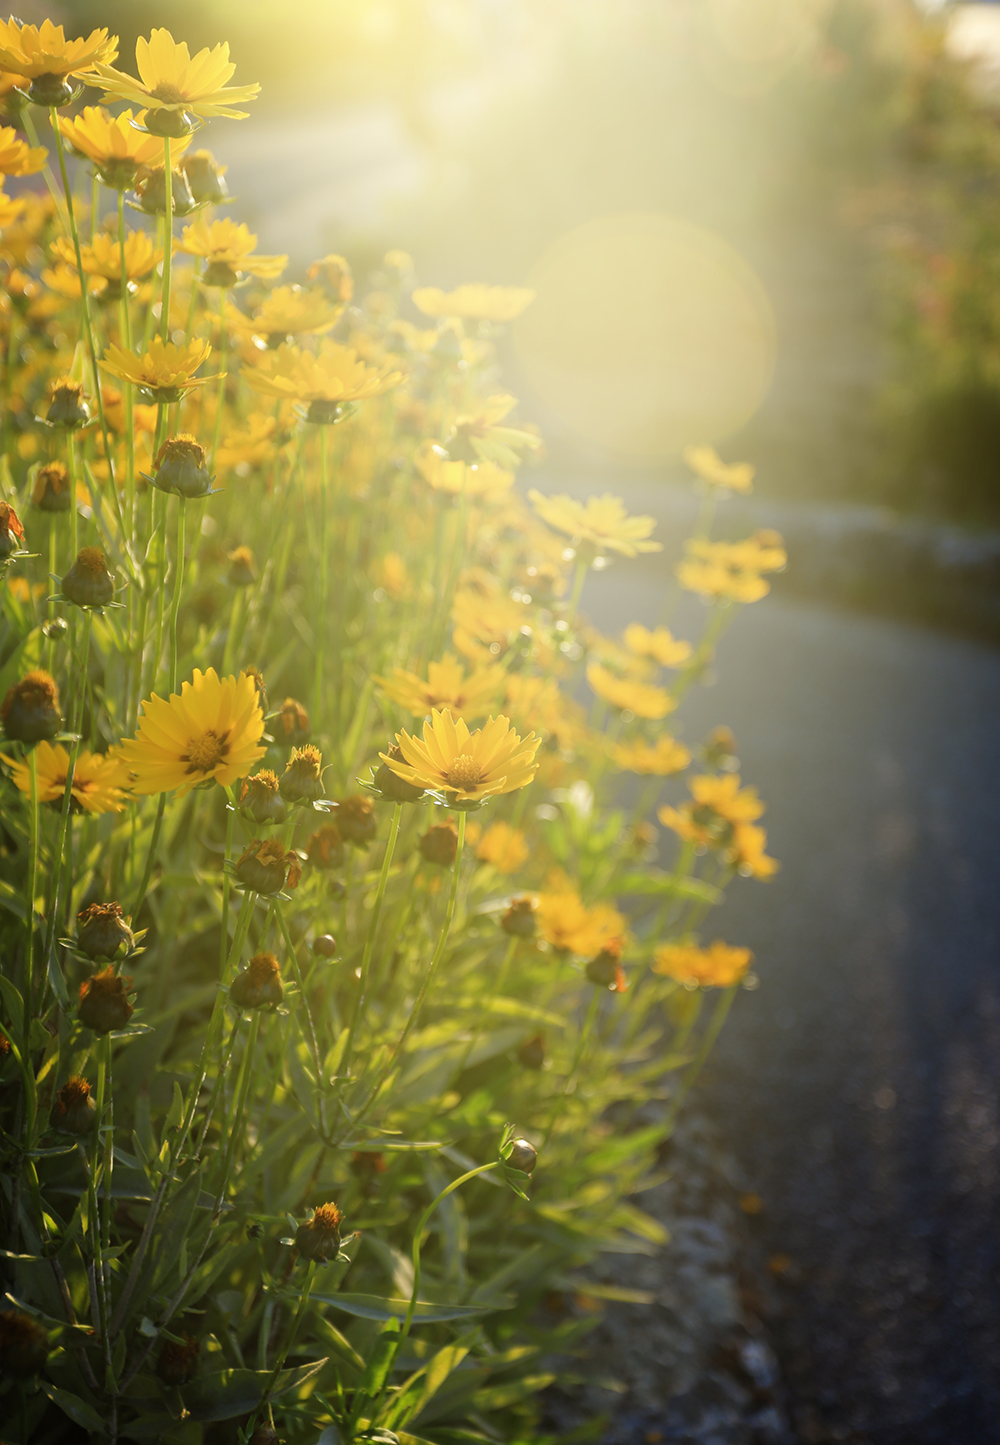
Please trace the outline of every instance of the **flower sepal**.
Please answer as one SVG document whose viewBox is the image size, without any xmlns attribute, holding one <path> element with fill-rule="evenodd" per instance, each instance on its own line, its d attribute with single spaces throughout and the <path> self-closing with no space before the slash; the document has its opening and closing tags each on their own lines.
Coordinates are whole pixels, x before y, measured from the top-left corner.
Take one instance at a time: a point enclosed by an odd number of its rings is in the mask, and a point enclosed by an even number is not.
<svg viewBox="0 0 1000 1445">
<path fill-rule="evenodd" d="M 84 85 L 72 85 L 66 76 L 55 74 L 44 74 L 34 78 L 31 85 L 26 91 L 13 87 L 13 92 L 28 102 L 48 109 L 65 107 L 74 103 L 84 94 Z"/>
<path fill-rule="evenodd" d="M 530 1174 L 537 1161 L 537 1152 L 528 1141 L 518 1138 L 513 1124 L 508 1122 L 505 1126 L 498 1150 L 498 1164 L 506 1182 L 513 1192 L 526 1202 L 530 1202 L 525 1188 L 530 1182 Z M 527 1169 L 519 1167 L 523 1162 L 529 1164 Z"/>
<path fill-rule="evenodd" d="M 305 407 L 296 407 L 299 416 L 308 423 L 321 426 L 341 424 L 354 416 L 358 408 L 356 402 L 344 402 L 321 399 L 314 399 Z"/>
</svg>

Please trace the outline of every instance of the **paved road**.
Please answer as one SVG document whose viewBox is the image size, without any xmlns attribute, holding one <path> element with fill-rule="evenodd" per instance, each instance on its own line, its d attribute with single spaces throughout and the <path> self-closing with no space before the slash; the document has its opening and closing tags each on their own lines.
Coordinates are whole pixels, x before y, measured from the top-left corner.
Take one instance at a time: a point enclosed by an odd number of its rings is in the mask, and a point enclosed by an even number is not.
<svg viewBox="0 0 1000 1445">
<path fill-rule="evenodd" d="M 738 733 L 744 775 L 767 799 L 771 845 L 784 870 L 769 886 L 738 880 L 718 921 L 720 935 L 755 948 L 762 988 L 741 996 L 705 1085 L 705 1098 L 767 1205 L 760 1226 L 767 1250 L 790 1254 L 801 1277 L 776 1332 L 804 1440 L 850 1440 L 872 1445 L 992 1445 L 1000 1439 L 1000 874 L 998 867 L 1000 651 L 900 624 L 770 600 L 747 609 L 720 649 L 718 684 L 698 690 L 685 711 L 688 737 L 724 720 Z M 631 619 L 655 620 L 659 601 L 649 575 L 622 568 L 589 581 L 583 604 L 608 630 Z"/>
</svg>

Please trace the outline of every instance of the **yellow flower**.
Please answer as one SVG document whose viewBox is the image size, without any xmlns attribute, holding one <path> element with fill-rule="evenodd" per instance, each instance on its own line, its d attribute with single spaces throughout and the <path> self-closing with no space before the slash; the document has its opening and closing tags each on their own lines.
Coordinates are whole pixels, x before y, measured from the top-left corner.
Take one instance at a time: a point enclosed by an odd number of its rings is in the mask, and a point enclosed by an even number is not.
<svg viewBox="0 0 1000 1445">
<path fill-rule="evenodd" d="M 460 286 L 448 294 L 436 287 L 419 288 L 411 294 L 413 302 L 423 314 L 433 317 L 444 317 L 505 322 L 516 318 L 535 298 L 535 291 L 528 288 L 495 286 L 469 283 Z"/>
<path fill-rule="evenodd" d="M 738 602 L 749 603 L 760 599 L 770 591 L 769 584 L 760 576 L 762 572 L 779 570 L 786 565 L 787 557 L 780 534 L 769 530 L 762 530 L 738 543 L 712 542 L 704 538 L 688 539 L 685 543 L 685 557 L 676 567 L 676 574 L 682 586 L 707 597 L 727 597 Z"/>
<path fill-rule="evenodd" d="M 306 273 L 307 280 L 313 281 L 321 278 L 324 283 L 335 295 L 337 300 L 345 304 L 352 300 L 354 287 L 350 265 L 344 257 L 331 253 L 311 264 Z"/>
<path fill-rule="evenodd" d="M 276 287 L 250 317 L 231 304 L 227 310 L 227 320 L 234 331 L 246 341 L 261 338 L 273 347 L 293 336 L 323 333 L 333 327 L 343 311 L 343 307 L 329 302 L 322 290 L 315 288 L 308 291 L 297 285 Z"/>
<path fill-rule="evenodd" d="M 739 775 L 733 774 L 696 776 L 690 781 L 691 798 L 678 809 L 666 806 L 658 811 L 659 820 L 686 840 L 701 846 L 719 850 L 723 857 L 746 875 L 766 879 L 771 877 L 781 865 L 765 853 L 766 831 L 755 823 L 766 809 L 754 787 L 741 789 Z"/>
<path fill-rule="evenodd" d="M 498 394 L 484 400 L 476 412 L 458 416 L 443 448 L 451 460 L 469 464 L 491 463 L 508 468 L 516 467 L 520 463 L 519 449 L 537 450 L 541 445 L 540 438 L 532 432 L 498 425 L 516 405 L 516 399 L 506 394 Z"/>
<path fill-rule="evenodd" d="M 119 282 L 121 275 L 121 247 L 117 238 L 98 231 L 91 244 L 81 244 L 81 260 L 85 274 L 101 277 L 112 283 Z M 141 229 L 127 233 L 125 243 L 125 264 L 127 280 L 133 280 L 149 274 L 163 258 L 163 252 L 155 247 L 149 234 Z M 56 256 L 68 265 L 75 265 L 75 250 L 71 241 L 64 237 L 56 237 L 51 248 Z"/>
<path fill-rule="evenodd" d="M 75 763 L 71 797 L 75 809 L 97 814 L 122 811 L 125 804 L 125 789 L 128 785 L 121 758 L 115 749 L 105 754 L 96 754 L 82 748 Z M 36 745 L 35 754 L 37 773 L 38 798 L 40 802 L 63 802 L 71 755 L 64 746 L 43 741 Z M 11 768 L 11 778 L 21 792 L 30 797 L 31 785 L 28 761 L 0 755 Z"/>
<path fill-rule="evenodd" d="M 88 72 L 98 63 L 113 60 L 117 55 L 118 36 L 109 36 L 107 29 L 96 29 L 87 37 L 66 41 L 63 26 L 55 26 L 47 19 L 39 26 L 23 23 L 13 18 L 0 22 L 0 68 L 30 79 L 32 96 L 39 104 L 58 105 L 66 104 L 72 95 L 72 88 L 63 84 L 65 77 Z"/>
<path fill-rule="evenodd" d="M 730 946 L 717 939 L 708 947 L 703 948 L 688 944 L 675 944 L 663 945 L 657 949 L 651 967 L 653 972 L 676 980 L 690 986 L 729 988 L 745 977 L 754 956 L 749 949 Z"/>
<path fill-rule="evenodd" d="M 237 223 L 228 217 L 210 222 L 202 215 L 183 229 L 179 251 L 205 259 L 207 266 L 203 279 L 207 285 L 235 286 L 240 274 L 244 273 L 271 280 L 281 274 L 288 262 L 288 255 L 253 256 L 258 237 L 243 223 Z"/>
<path fill-rule="evenodd" d="M 676 667 L 688 660 L 693 652 L 689 642 L 674 639 L 668 628 L 658 627 L 651 631 L 636 622 L 626 626 L 623 634 L 625 646 L 634 656 L 651 659 L 664 667 Z"/>
<path fill-rule="evenodd" d="M 452 610 L 453 630 L 452 641 L 457 650 L 471 660 L 487 659 L 501 654 L 517 641 L 523 644 L 526 635 L 521 629 L 530 628 L 531 615 L 525 605 L 506 594 L 487 596 L 471 587 L 460 587 L 455 594 Z"/>
<path fill-rule="evenodd" d="M 506 680 L 505 670 L 499 666 L 489 666 L 467 674 L 454 654 L 448 653 L 438 662 L 429 662 L 426 682 L 416 674 L 396 667 L 389 678 L 375 676 L 374 680 L 388 697 L 413 716 L 422 717 L 434 710 L 448 709 L 454 717 L 463 717 L 469 721 L 486 715 L 499 698 Z"/>
<path fill-rule="evenodd" d="M 648 516 L 628 517 L 621 499 L 608 494 L 589 498 L 585 505 L 564 494 L 547 497 L 536 490 L 531 490 L 528 495 L 540 517 L 553 528 L 564 533 L 579 543 L 586 543 L 601 555 L 610 550 L 631 558 L 641 552 L 651 552 L 663 550 L 660 543 L 647 540 L 656 524 L 655 519 Z"/>
<path fill-rule="evenodd" d="M 619 677 L 597 662 L 589 662 L 587 668 L 587 679 L 593 691 L 601 698 L 620 710 L 632 712 L 637 717 L 656 720 L 663 718 L 678 705 L 666 689 Z"/>
<path fill-rule="evenodd" d="M 110 346 L 99 364 L 108 373 L 135 384 L 157 401 L 177 402 L 186 391 L 204 385 L 214 377 L 195 378 L 194 373 L 211 353 L 211 346 L 203 340 L 193 340 L 185 345 L 164 342 L 160 336 L 152 338 L 148 352 L 141 356 L 114 345 Z"/>
<path fill-rule="evenodd" d="M 7 195 L 0 185 L 0 230 L 12 225 L 27 207 L 27 199 L 22 197 L 14 198 Z"/>
<path fill-rule="evenodd" d="M 121 742 L 122 761 L 132 776 L 132 790 L 138 794 L 154 794 L 176 790 L 180 797 L 201 783 L 213 780 L 226 787 L 246 775 L 267 750 L 257 745 L 265 726 L 254 679 L 246 672 L 220 680 L 212 667 L 205 672 L 195 669 L 192 682 L 183 682 L 180 695 L 172 694 L 167 702 L 154 694 L 144 704 L 136 738 Z"/>
<path fill-rule="evenodd" d="M 446 450 L 434 442 L 424 441 L 418 449 L 415 458 L 415 465 L 422 478 L 435 490 L 488 502 L 497 502 L 505 497 L 513 484 L 514 475 L 490 462 L 468 463 L 452 460 Z"/>
<path fill-rule="evenodd" d="M 39 172 L 45 164 L 47 152 L 44 147 L 32 148 L 18 136 L 14 127 L 0 127 L 0 174 L 14 176 L 25 176 Z"/>
<path fill-rule="evenodd" d="M 360 360 L 354 350 L 324 339 L 316 355 L 287 344 L 262 356 L 260 364 L 244 373 L 248 385 L 257 393 L 310 404 L 310 421 L 337 420 L 332 412 L 348 403 L 380 395 L 403 381 L 403 373 L 386 366 L 369 368 Z"/>
<path fill-rule="evenodd" d="M 556 951 L 573 953 L 585 957 L 593 957 L 609 946 L 619 948 L 626 932 L 626 920 L 613 905 L 599 903 L 590 907 L 584 904 L 576 891 L 568 887 L 560 890 L 540 894 L 537 901 L 536 921 L 539 933 Z"/>
<path fill-rule="evenodd" d="M 147 112 L 143 109 L 134 117 L 130 107 L 114 118 L 103 106 L 85 107 L 77 117 L 58 117 L 59 130 L 74 151 L 94 163 L 104 183 L 116 189 L 125 189 L 131 186 L 137 170 L 142 166 L 162 164 L 164 152 L 163 139 L 135 128 L 144 124 Z M 190 145 L 190 136 L 171 142 L 171 155 L 174 160 Z"/>
<path fill-rule="evenodd" d="M 101 84 L 107 97 L 146 106 L 152 113 L 147 119 L 147 127 L 156 134 L 178 136 L 186 134 L 193 128 L 189 116 L 245 118 L 248 113 L 233 109 L 233 104 L 255 100 L 260 88 L 259 84 L 236 87 L 226 86 L 236 68 L 229 60 L 229 45 L 225 43 L 201 50 L 192 58 L 186 44 L 175 42 L 167 29 L 153 29 L 148 42 L 140 36 L 136 45 L 136 62 L 141 82 L 107 64 L 97 63 L 95 84 Z"/>
<path fill-rule="evenodd" d="M 216 453 L 215 462 L 220 471 L 242 467 L 249 468 L 265 464 L 273 459 L 276 453 L 275 439 L 277 428 L 274 417 L 254 413 L 249 416 L 246 431 L 226 434 Z"/>
<path fill-rule="evenodd" d="M 780 863 L 765 852 L 767 837 L 766 832 L 763 828 L 752 823 L 742 823 L 734 826 L 731 850 L 732 858 L 741 874 L 758 878 L 765 881 L 772 877 L 780 868 Z"/>
<path fill-rule="evenodd" d="M 710 445 L 688 446 L 683 453 L 684 461 L 701 480 L 712 485 L 742 493 L 751 493 L 755 469 L 750 463 L 725 464 Z"/>
<path fill-rule="evenodd" d="M 396 737 L 404 760 L 396 760 L 386 754 L 380 754 L 381 759 L 400 777 L 414 785 L 445 792 L 451 807 L 514 791 L 530 783 L 537 768 L 533 760 L 540 741 L 532 734 L 522 740 L 512 728 L 507 717 L 489 718 L 485 726 L 471 733 L 463 718 L 454 719 L 449 712 L 435 710 L 424 724 L 422 740 L 401 731 Z"/>
<path fill-rule="evenodd" d="M 514 872 L 528 859 L 529 851 L 523 831 L 498 820 L 487 828 L 479 840 L 475 851 L 477 859 L 492 865 L 499 874 L 506 875 Z"/>
<path fill-rule="evenodd" d="M 409 580 L 405 563 L 397 552 L 389 552 L 374 565 L 374 577 L 378 584 L 387 594 L 395 599 L 400 599 L 407 594 L 409 587 Z"/>
<path fill-rule="evenodd" d="M 616 745 L 612 750 L 612 757 L 619 768 L 639 774 L 666 776 L 685 770 L 691 760 L 691 752 L 670 735 L 664 734 L 652 745 L 640 740 L 630 743 Z"/>
</svg>

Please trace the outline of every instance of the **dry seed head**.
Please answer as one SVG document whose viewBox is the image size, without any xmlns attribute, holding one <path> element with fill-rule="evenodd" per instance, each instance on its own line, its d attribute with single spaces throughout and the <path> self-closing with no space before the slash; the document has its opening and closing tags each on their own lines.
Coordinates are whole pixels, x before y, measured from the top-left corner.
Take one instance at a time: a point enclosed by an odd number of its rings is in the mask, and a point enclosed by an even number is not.
<svg viewBox="0 0 1000 1445">
<path fill-rule="evenodd" d="M 80 985 L 78 1015 L 82 1023 L 100 1035 L 123 1028 L 135 1010 L 127 997 L 133 979 L 115 973 L 111 965 L 86 980 Z"/>
<path fill-rule="evenodd" d="M 41 668 L 28 673 L 9 689 L 0 708 L 0 715 L 8 738 L 28 743 L 52 739 L 62 728 L 62 717 L 59 710 L 59 693 L 53 678 Z"/>
</svg>

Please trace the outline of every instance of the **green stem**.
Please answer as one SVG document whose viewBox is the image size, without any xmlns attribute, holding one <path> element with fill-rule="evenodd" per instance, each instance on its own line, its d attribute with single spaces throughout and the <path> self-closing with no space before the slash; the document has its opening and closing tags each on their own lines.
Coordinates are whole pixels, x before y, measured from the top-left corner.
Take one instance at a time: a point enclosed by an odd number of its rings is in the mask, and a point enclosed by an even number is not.
<svg viewBox="0 0 1000 1445">
<path fill-rule="evenodd" d="M 722 993 L 703 1033 L 698 1053 L 685 1074 L 668 1114 L 667 1123 L 672 1125 L 684 1100 L 690 1092 L 700 1073 L 721 1031 L 740 985 L 735 983 Z"/>
<path fill-rule="evenodd" d="M 517 936 L 511 936 L 496 978 L 496 983 L 490 994 L 489 1001 L 481 1012 L 478 1026 L 473 1031 L 455 1076 L 456 1080 L 464 1073 L 473 1050 L 481 1035 L 483 1027 L 490 1015 L 496 1000 L 500 997 L 519 942 Z"/>
<path fill-rule="evenodd" d="M 303 1286 L 293 1321 L 277 1360 L 264 1389 L 261 1400 L 245 1428 L 248 1441 L 252 1437 L 261 1413 L 265 1408 L 278 1377 L 284 1365 L 308 1305 L 316 1269 L 316 1261 L 309 1261 Z"/>
<path fill-rule="evenodd" d="M 316 1071 L 318 1115 L 321 1133 L 326 1133 L 323 1105 L 322 1074 L 318 1039 L 294 945 L 289 932 L 282 908 L 276 898 L 272 902 L 272 908 L 278 920 L 280 929 L 289 955 L 289 961 L 300 993 L 309 1031 L 309 1041 Z"/>
<path fill-rule="evenodd" d="M 363 1020 L 367 996 L 370 967 L 379 925 L 380 915 L 401 820 L 402 804 L 395 802 L 389 835 L 384 854 L 373 911 L 366 937 L 362 960 L 360 982 L 350 1023 L 348 1037 L 343 1057 L 342 1072 L 348 1075 L 357 1028 Z"/>
<path fill-rule="evenodd" d="M 78 683 L 69 717 L 69 731 L 78 735 L 71 745 L 53 862 L 56 881 L 52 911 L 47 924 L 45 951 L 47 961 L 51 963 L 56 931 L 59 925 L 63 904 L 62 867 L 72 802 L 72 790 L 81 743 L 80 738 L 85 687 L 89 664 L 89 654 L 92 624 L 92 611 L 86 608 L 83 613 L 83 640 L 81 654 L 78 664 Z"/>
<path fill-rule="evenodd" d="M 170 680 L 170 693 L 176 693 L 178 685 L 178 653 L 177 632 L 179 611 L 185 570 L 185 545 L 186 499 L 182 496 L 178 496 L 177 531 L 174 586 L 169 622 Z"/>
<path fill-rule="evenodd" d="M 134 388 L 131 382 L 122 379 L 125 407 L 126 475 L 126 507 L 129 541 L 133 541 L 136 518 L 134 423 Z M 124 208 L 124 192 L 119 190 L 117 194 L 118 236 L 120 253 L 121 287 L 120 318 L 121 341 L 124 349 L 129 352 L 132 346 L 131 327 L 125 247 L 126 235 Z"/>
<path fill-rule="evenodd" d="M 566 1099 L 575 1083 L 581 1063 L 595 1023 L 602 996 L 602 990 L 595 986 L 584 1024 L 579 1036 L 577 1046 L 570 1071 L 567 1076 L 562 1090 L 558 1097 L 541 1146 L 541 1150 L 545 1149 L 549 1142 L 555 1126 L 562 1112 Z"/>
<path fill-rule="evenodd" d="M 252 1062 L 260 1026 L 260 1011 L 255 1009 L 250 1026 L 249 1034 L 241 1062 L 236 1091 L 236 1104 L 233 1118 L 229 1128 L 227 1145 L 219 1180 L 218 1194 L 220 1205 L 224 1197 L 242 1125 L 242 1121 L 252 1078 Z"/>
<path fill-rule="evenodd" d="M 320 438 L 320 515 L 319 536 L 320 546 L 319 569 L 320 599 L 316 630 L 316 654 L 313 695 L 313 726 L 317 727 L 321 717 L 326 654 L 328 591 L 329 518 L 328 509 L 328 427 L 322 426 Z"/>
<path fill-rule="evenodd" d="M 164 136 L 165 204 L 164 229 L 164 249 L 161 300 L 161 337 L 166 344 L 170 338 L 170 304 L 173 227 L 172 170 L 170 138 Z"/>
<path fill-rule="evenodd" d="M 166 800 L 166 792 L 161 792 L 158 797 L 157 808 L 155 816 L 143 874 L 132 911 L 132 917 L 137 920 L 150 883 L 163 822 Z"/>
<path fill-rule="evenodd" d="M 573 585 L 565 619 L 569 628 L 573 627 L 575 621 L 581 595 L 588 569 L 587 559 L 578 557 L 576 563 Z"/>
<path fill-rule="evenodd" d="M 27 891 L 27 926 L 25 960 L 23 1033 L 22 1045 L 26 1053 L 30 1053 L 30 1035 L 32 1018 L 34 983 L 33 972 L 35 917 L 35 895 L 37 879 L 38 840 L 39 826 L 37 760 L 35 748 L 33 746 L 28 755 L 29 774 L 30 778 L 29 853 Z"/>
<path fill-rule="evenodd" d="M 213 468 L 220 441 L 224 410 L 228 363 L 228 330 L 226 318 L 226 305 L 227 293 L 225 288 L 219 288 L 220 362 L 220 374 L 218 382 L 216 406 L 211 452 L 209 460 L 209 471 Z"/>
</svg>

